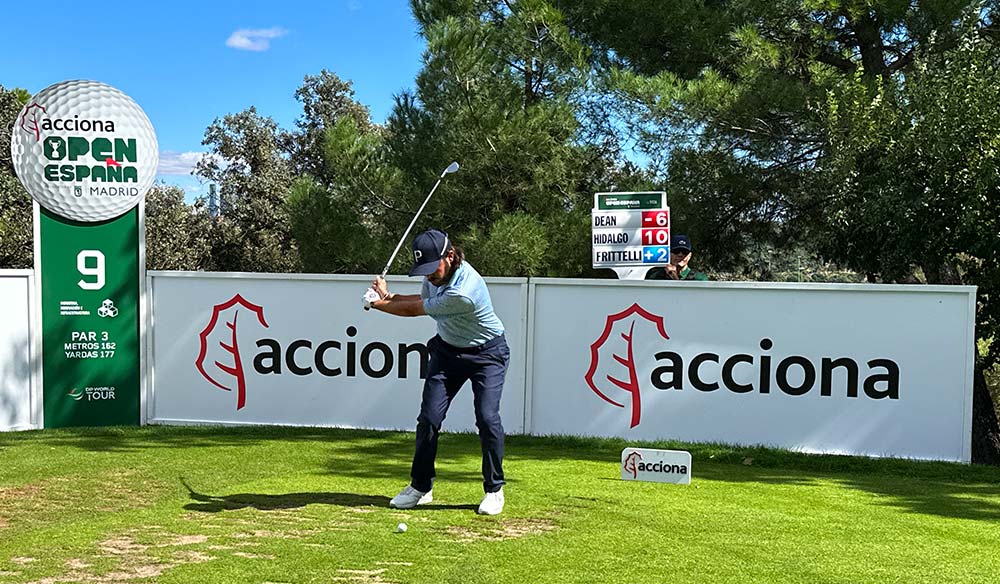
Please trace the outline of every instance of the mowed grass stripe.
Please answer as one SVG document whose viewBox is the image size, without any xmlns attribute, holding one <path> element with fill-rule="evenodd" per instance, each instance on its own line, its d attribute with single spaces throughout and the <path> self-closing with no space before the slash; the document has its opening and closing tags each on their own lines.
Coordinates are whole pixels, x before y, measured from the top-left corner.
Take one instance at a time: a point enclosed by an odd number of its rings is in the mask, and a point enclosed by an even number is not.
<svg viewBox="0 0 1000 584">
<path fill-rule="evenodd" d="M 550 437 L 509 437 L 507 446 L 508 506 L 501 518 L 478 517 L 473 512 L 482 494 L 478 439 L 473 435 L 449 434 L 442 436 L 434 504 L 408 512 L 388 509 L 388 499 L 406 483 L 414 435 L 405 433 L 269 427 L 150 427 L 66 430 L 0 434 L 0 582 L 609 582 L 1000 582 L 995 542 L 1000 541 L 1000 469 L 939 463 L 807 455 L 760 448 L 659 443 L 646 446 L 690 449 L 695 479 L 690 487 L 620 481 L 618 460 L 625 441 Z M 407 533 L 394 533 L 401 520 L 409 525 Z"/>
</svg>

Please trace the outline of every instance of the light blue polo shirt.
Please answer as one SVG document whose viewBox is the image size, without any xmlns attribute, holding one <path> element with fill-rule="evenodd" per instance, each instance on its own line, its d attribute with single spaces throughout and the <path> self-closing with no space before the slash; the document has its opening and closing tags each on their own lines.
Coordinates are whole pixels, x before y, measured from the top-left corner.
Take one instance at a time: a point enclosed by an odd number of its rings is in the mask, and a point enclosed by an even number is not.
<svg viewBox="0 0 1000 584">
<path fill-rule="evenodd" d="M 436 321 L 438 334 L 447 344 L 457 347 L 467 348 L 481 345 L 503 334 L 504 328 L 502 323 L 495 313 L 489 292 L 482 276 L 469 264 L 463 261 L 447 284 L 439 287 L 432 284 L 424 277 L 421 295 L 425 312 Z"/>
</svg>

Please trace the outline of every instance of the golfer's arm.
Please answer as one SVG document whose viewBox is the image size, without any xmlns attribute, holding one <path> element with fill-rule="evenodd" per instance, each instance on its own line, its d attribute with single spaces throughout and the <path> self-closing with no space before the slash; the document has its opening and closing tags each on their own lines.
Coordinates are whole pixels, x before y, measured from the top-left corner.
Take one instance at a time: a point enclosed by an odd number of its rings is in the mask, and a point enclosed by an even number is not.
<svg viewBox="0 0 1000 584">
<path fill-rule="evenodd" d="M 406 295 L 398 294 L 392 294 L 388 298 L 372 303 L 372 307 L 378 310 L 391 314 L 401 316 L 418 316 L 426 314 L 424 310 L 423 301 L 419 294 Z"/>
</svg>

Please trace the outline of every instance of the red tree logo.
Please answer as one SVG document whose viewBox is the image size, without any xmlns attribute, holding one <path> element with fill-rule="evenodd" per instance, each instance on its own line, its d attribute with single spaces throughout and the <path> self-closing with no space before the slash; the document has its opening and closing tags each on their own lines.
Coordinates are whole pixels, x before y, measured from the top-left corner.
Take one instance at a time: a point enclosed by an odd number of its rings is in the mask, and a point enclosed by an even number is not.
<svg viewBox="0 0 1000 584">
<path fill-rule="evenodd" d="M 615 387 L 626 392 L 631 402 L 631 428 L 636 426 L 640 423 L 641 409 L 640 391 L 633 350 L 634 328 L 639 317 L 654 324 L 658 333 L 665 339 L 669 339 L 664 327 L 663 317 L 652 314 L 636 304 L 634 304 L 625 310 L 607 317 L 605 327 L 600 338 L 591 345 L 591 363 L 585 378 L 586 383 L 596 394 L 609 403 L 618 407 L 625 407 L 625 404 L 613 399 L 598 387 L 606 381 Z M 600 363 L 600 350 L 609 344 L 612 358 L 627 370 L 627 379 L 623 380 L 607 374 L 603 380 L 594 379 Z M 619 331 L 617 335 L 611 336 L 616 327 Z M 627 325 L 627 333 L 623 330 Z"/>
<path fill-rule="evenodd" d="M 25 109 L 21 117 L 20 126 L 23 130 L 35 136 L 36 142 L 40 140 L 40 114 L 47 109 L 34 102 Z"/>
<path fill-rule="evenodd" d="M 237 321 L 239 313 L 245 309 L 256 315 L 257 319 L 266 329 L 269 325 L 265 321 L 262 307 L 249 302 L 238 293 L 225 303 L 214 305 L 211 321 L 199 335 L 200 341 L 200 353 L 195 363 L 198 370 L 207 381 L 224 390 L 231 391 L 234 380 L 237 390 L 237 410 L 242 409 L 246 401 L 246 379 L 237 341 Z M 231 360 L 231 364 L 214 360 L 211 364 L 210 368 L 206 369 L 206 360 L 210 348 L 216 353 L 220 353 L 220 359 Z M 227 310 L 231 315 L 231 319 L 221 317 Z M 216 328 L 221 319 L 225 326 Z M 209 342 L 210 336 L 213 342 Z"/>
<path fill-rule="evenodd" d="M 637 478 L 637 467 L 638 461 L 642 461 L 642 455 L 638 452 L 631 452 L 625 459 L 623 464 L 623 468 L 626 472 L 630 472 L 632 474 L 633 478 Z"/>
</svg>

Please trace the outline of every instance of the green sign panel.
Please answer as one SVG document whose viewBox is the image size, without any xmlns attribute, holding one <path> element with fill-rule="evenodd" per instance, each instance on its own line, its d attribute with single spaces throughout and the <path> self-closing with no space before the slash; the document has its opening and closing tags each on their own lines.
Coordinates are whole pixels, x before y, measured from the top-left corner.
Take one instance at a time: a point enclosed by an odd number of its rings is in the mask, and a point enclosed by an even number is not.
<svg viewBox="0 0 1000 584">
<path fill-rule="evenodd" d="M 136 425 L 140 423 L 139 206 L 114 219 L 87 223 L 68 220 L 40 207 L 39 216 L 39 253 L 42 319 L 44 427 L 49 428 L 73 426 Z"/>
<path fill-rule="evenodd" d="M 661 192 L 649 192 L 647 193 L 597 193 L 595 197 L 596 199 L 596 209 L 601 211 L 608 210 L 643 210 L 662 209 L 666 207 L 666 200 L 665 193 Z"/>
</svg>

